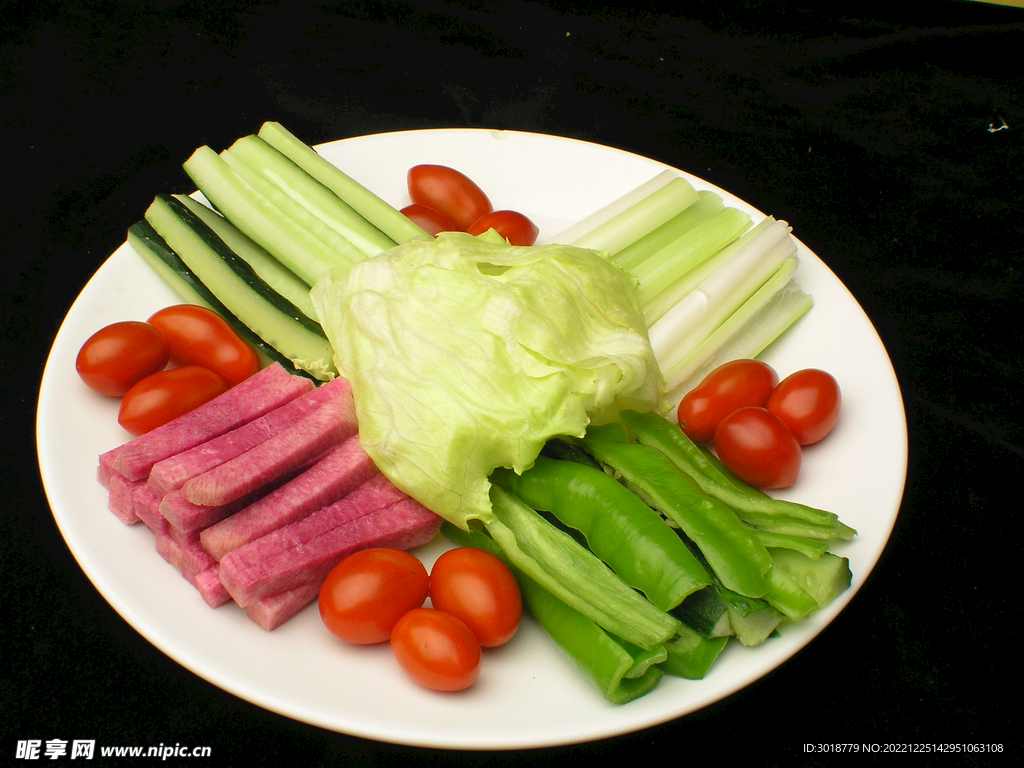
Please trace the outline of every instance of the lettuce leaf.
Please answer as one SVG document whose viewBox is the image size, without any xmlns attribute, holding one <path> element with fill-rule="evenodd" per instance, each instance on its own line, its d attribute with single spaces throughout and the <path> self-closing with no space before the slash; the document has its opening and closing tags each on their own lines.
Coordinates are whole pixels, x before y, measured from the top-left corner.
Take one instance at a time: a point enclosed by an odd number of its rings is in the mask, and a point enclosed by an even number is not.
<svg viewBox="0 0 1024 768">
<path fill-rule="evenodd" d="M 521 247 L 458 233 L 446 233 L 433 240 L 414 240 L 355 265 L 346 274 L 332 273 L 321 278 L 310 293 L 322 325 L 335 351 L 335 365 L 352 384 L 362 446 L 394 484 L 452 523 L 466 530 L 469 519 L 492 522 L 488 477 L 497 466 L 521 472 L 529 468 L 548 438 L 558 435 L 582 436 L 589 422 L 610 419 L 622 409 L 666 411 L 665 385 L 651 348 L 632 278 L 596 251 L 560 245 Z"/>
</svg>

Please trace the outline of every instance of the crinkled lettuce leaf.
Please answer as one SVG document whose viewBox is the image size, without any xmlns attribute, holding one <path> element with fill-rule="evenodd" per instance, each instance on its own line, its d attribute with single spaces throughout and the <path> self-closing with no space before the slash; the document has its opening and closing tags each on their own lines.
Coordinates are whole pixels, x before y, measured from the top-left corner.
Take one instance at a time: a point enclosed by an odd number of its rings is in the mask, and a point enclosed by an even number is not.
<svg viewBox="0 0 1024 768">
<path fill-rule="evenodd" d="M 632 279 L 599 252 L 560 245 L 525 247 L 448 232 L 432 240 L 414 240 L 354 266 L 345 274 L 327 274 L 314 286 L 311 296 L 323 327 L 333 347 L 338 371 L 351 382 L 363 446 L 382 471 L 400 488 L 463 530 L 471 518 L 491 522 L 488 477 L 497 466 L 526 471 L 548 439 L 557 435 L 582 436 L 590 420 L 605 420 L 622 409 L 646 410 L 666 408 L 664 382 L 651 348 Z"/>
</svg>

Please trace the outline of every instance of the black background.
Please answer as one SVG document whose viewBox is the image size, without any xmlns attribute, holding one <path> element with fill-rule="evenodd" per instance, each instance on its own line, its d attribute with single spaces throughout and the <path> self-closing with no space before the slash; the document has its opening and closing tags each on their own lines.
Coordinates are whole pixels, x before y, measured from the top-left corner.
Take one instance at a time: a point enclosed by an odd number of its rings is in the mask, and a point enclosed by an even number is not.
<svg viewBox="0 0 1024 768">
<path fill-rule="evenodd" d="M 93 2 L 0 2 L 0 168 L 6 176 L 0 206 L 3 396 L 0 556 L 3 618 L 0 693 L 0 763 L 13 764 L 18 739 L 87 738 L 104 745 L 170 743 L 212 746 L 206 765 L 451 764 L 554 764 L 599 756 L 629 763 L 739 758 L 772 765 L 832 765 L 843 757 L 805 754 L 804 743 L 998 743 L 1019 760 L 1019 742 L 1009 729 L 1019 718 L 1018 606 L 1022 451 L 1020 324 L 1022 289 L 1021 179 L 1024 174 L 1024 10 L 969 2 L 930 2 L 905 11 L 902 3 L 650 2 L 627 8 L 617 3 L 499 2 Z M 794 225 L 795 233 L 843 279 L 871 317 L 892 357 L 907 407 L 910 456 L 906 493 L 893 539 L 861 593 L 823 634 L 790 662 L 742 692 L 681 720 L 604 742 L 522 753 L 453 753 L 373 743 L 290 721 L 226 694 L 168 659 L 123 622 L 84 577 L 56 529 L 39 482 L 32 435 L 35 404 L 44 358 L 64 314 L 90 275 L 119 244 L 155 193 L 191 191 L 180 164 L 200 144 L 223 147 L 272 118 L 310 143 L 391 130 L 440 127 L 487 127 L 551 133 L 625 148 L 699 175 Z M 903 764 L 989 765 L 997 756 L 899 756 Z"/>
</svg>

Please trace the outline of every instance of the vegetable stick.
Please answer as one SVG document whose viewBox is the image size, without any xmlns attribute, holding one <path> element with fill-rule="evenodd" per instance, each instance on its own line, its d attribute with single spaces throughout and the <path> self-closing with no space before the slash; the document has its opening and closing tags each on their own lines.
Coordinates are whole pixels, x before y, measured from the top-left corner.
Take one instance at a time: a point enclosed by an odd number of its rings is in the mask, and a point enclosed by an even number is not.
<svg viewBox="0 0 1024 768">
<path fill-rule="evenodd" d="M 607 222 L 637 205 L 654 193 L 667 185 L 679 175 L 670 170 L 666 170 L 637 187 L 547 240 L 547 244 L 571 244 L 576 240 L 591 232 Z"/>
<path fill-rule="evenodd" d="M 170 422 L 101 455 L 100 460 L 101 465 L 119 472 L 127 478 L 134 481 L 145 479 L 156 462 L 222 434 L 266 413 L 312 388 L 313 384 L 307 379 L 289 374 L 281 365 L 274 363 L 221 395 L 188 413 Z"/>
<path fill-rule="evenodd" d="M 327 402 L 333 402 L 343 409 L 352 409 L 351 388 L 346 379 L 339 378 L 313 389 L 278 408 L 231 431 L 161 461 L 153 466 L 148 481 L 159 496 L 182 487 L 185 482 L 240 455 L 280 433 Z"/>
<path fill-rule="evenodd" d="M 229 552 L 272 532 L 282 526 L 299 520 L 320 508 L 336 502 L 379 472 L 360 445 L 358 436 L 354 435 L 332 450 L 302 474 L 227 518 L 203 530 L 201 536 L 203 546 L 218 562 Z"/>
<path fill-rule="evenodd" d="M 284 431 L 238 456 L 186 482 L 181 489 L 186 499 L 195 504 L 215 506 L 233 502 L 284 475 L 291 473 L 355 433 L 357 428 L 353 407 L 341 408 L 330 402 L 306 416 Z"/>
<path fill-rule="evenodd" d="M 237 603 L 244 607 L 264 597 L 294 588 L 310 581 L 325 578 L 330 569 L 349 553 L 372 546 L 383 546 L 406 549 L 426 543 L 436 535 L 441 519 L 410 497 L 392 504 L 368 511 L 313 537 L 307 537 L 307 529 L 316 528 L 318 513 L 228 554 L 221 560 L 221 580 Z"/>
<path fill-rule="evenodd" d="M 247 616 L 265 630 L 272 631 L 302 610 L 307 605 L 317 599 L 321 586 L 321 580 L 315 580 L 283 592 L 269 596 L 253 603 L 245 608 Z"/>
</svg>

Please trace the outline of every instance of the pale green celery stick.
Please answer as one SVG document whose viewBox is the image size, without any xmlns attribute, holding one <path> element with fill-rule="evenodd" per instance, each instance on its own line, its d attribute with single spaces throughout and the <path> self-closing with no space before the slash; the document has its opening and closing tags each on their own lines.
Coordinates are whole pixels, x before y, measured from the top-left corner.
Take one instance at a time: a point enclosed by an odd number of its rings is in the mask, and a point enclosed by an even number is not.
<svg viewBox="0 0 1024 768">
<path fill-rule="evenodd" d="M 648 181 L 615 200 L 547 240 L 545 244 L 570 244 L 575 240 L 583 236 L 637 204 L 678 177 L 678 174 L 670 170 L 665 170 Z"/>
<path fill-rule="evenodd" d="M 639 282 L 637 293 L 646 317 L 649 305 L 659 293 L 668 288 L 686 272 L 731 242 L 749 228 L 751 219 L 748 214 L 737 209 L 727 207 L 710 220 L 697 226 L 684 241 L 674 257 L 655 264 L 653 259 L 642 263 L 632 272 Z"/>
<path fill-rule="evenodd" d="M 700 191 L 696 201 L 666 222 L 644 235 L 612 257 L 612 261 L 623 269 L 632 273 L 641 265 L 651 260 L 652 265 L 664 260 L 674 258 L 680 247 L 695 227 L 713 218 L 725 208 L 724 203 L 718 195 L 707 191 Z"/>
<path fill-rule="evenodd" d="M 220 156 L 229 167 L 286 216 L 305 229 L 329 248 L 352 263 L 362 260 L 366 255 L 348 239 L 326 223 L 306 206 L 300 203 L 241 159 L 237 153 L 230 149 L 222 152 Z"/>
<path fill-rule="evenodd" d="M 767 281 L 730 317 L 700 343 L 685 355 L 678 364 L 665 372 L 671 400 L 678 403 L 684 394 L 697 385 L 714 366 L 708 367 L 715 360 L 723 361 L 740 358 L 754 358 L 810 308 L 813 299 L 790 283 L 797 266 L 795 259 L 786 261 L 776 274 Z M 725 347 L 729 341 L 736 341 L 726 352 Z"/>
<path fill-rule="evenodd" d="M 259 131 L 258 136 L 282 153 L 322 184 L 331 190 L 368 221 L 397 243 L 402 243 L 417 237 L 425 238 L 430 236 L 425 231 L 392 206 L 334 166 L 311 147 L 300 140 L 277 122 L 266 122 Z"/>
<path fill-rule="evenodd" d="M 494 518 L 485 528 L 513 564 L 562 601 L 618 637 L 646 649 L 662 644 L 674 635 L 680 623 L 668 614 L 658 609 L 619 579 L 603 562 L 569 536 L 553 526 L 512 494 L 497 486 L 492 486 L 490 494 Z"/>
<path fill-rule="evenodd" d="M 644 235 L 667 221 L 693 203 L 698 199 L 697 193 L 686 179 L 679 177 L 631 207 L 572 242 L 573 246 L 607 251 L 612 256 Z"/>
<path fill-rule="evenodd" d="M 278 188 L 302 208 L 307 210 L 349 242 L 365 256 L 371 257 L 396 245 L 395 241 L 371 224 L 333 192 L 315 179 L 279 151 L 257 136 L 246 136 L 236 141 L 226 152 L 229 159 L 233 156 Z"/>
<path fill-rule="evenodd" d="M 671 371 L 690 351 L 695 348 L 735 312 L 790 259 L 795 259 L 797 245 L 789 235 L 790 227 L 784 222 L 775 222 L 763 230 L 717 269 L 649 329 L 652 346 L 663 370 Z"/>
<path fill-rule="evenodd" d="M 648 302 L 645 308 L 645 317 L 648 321 L 650 330 L 654 331 L 660 321 L 682 302 L 712 274 L 775 222 L 773 218 L 767 217 L 688 271 Z M 667 327 L 667 322 L 661 326 Z"/>
<path fill-rule="evenodd" d="M 187 207 L 209 226 L 225 243 L 228 247 L 253 268 L 254 272 L 276 291 L 297 307 L 304 315 L 319 323 L 309 295 L 309 286 L 221 215 L 194 199 L 184 195 L 173 196 Z"/>
<path fill-rule="evenodd" d="M 327 246 L 281 211 L 243 179 L 210 147 L 202 146 L 184 163 L 184 169 L 207 199 L 240 230 L 260 245 L 309 285 L 313 284 L 319 277 L 335 268 L 348 269 L 352 262 Z"/>
</svg>

